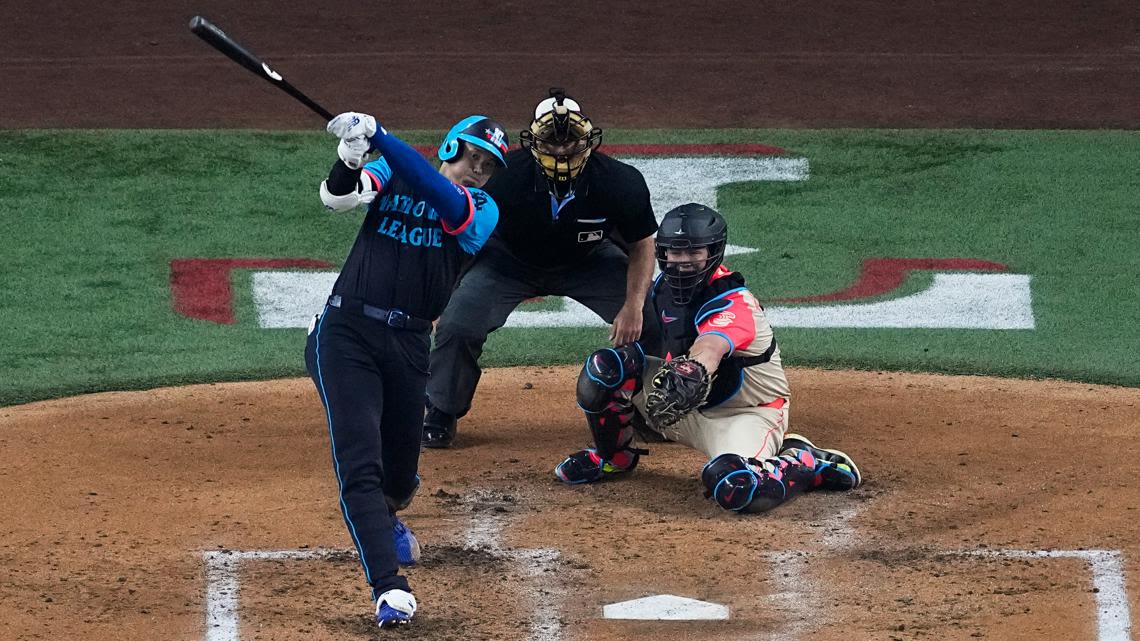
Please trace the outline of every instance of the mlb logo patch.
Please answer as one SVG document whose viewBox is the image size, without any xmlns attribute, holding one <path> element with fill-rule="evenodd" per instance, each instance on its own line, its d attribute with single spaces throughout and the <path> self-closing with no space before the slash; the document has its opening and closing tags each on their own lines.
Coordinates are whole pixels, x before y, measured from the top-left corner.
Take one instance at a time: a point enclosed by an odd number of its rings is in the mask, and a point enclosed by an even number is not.
<svg viewBox="0 0 1140 641">
<path fill-rule="evenodd" d="M 601 241 L 603 238 L 603 230 L 592 230 L 588 231 L 579 232 L 578 237 L 578 243 L 584 243 Z"/>
</svg>

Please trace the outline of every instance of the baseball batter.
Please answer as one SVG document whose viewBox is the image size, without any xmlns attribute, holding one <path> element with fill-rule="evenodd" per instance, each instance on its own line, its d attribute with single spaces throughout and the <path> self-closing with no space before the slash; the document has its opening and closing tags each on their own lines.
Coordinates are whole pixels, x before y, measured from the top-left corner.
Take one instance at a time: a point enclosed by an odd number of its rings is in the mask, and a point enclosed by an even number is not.
<svg viewBox="0 0 1140 641">
<path fill-rule="evenodd" d="M 463 278 L 440 320 L 431 357 L 428 409 L 424 424 L 423 445 L 433 448 L 450 447 L 456 435 L 457 420 L 469 411 L 481 373 L 478 361 L 489 333 L 499 328 L 523 301 L 538 296 L 567 296 L 585 305 L 611 325 L 610 340 L 617 346 L 640 340 L 653 353 L 659 340 L 646 296 L 653 277 L 653 235 L 657 226 L 646 181 L 637 169 L 597 151 L 603 134 L 582 111 L 579 103 L 555 87 L 536 107 L 530 128 L 520 133 L 523 148 L 509 154 L 509 167 L 486 185 L 501 209 L 501 224 Z"/>
<path fill-rule="evenodd" d="M 662 272 L 650 293 L 664 337 L 665 359 L 646 356 L 637 343 L 595 352 L 587 360 L 577 382 L 578 405 L 584 410 L 596 447 L 574 453 L 555 468 L 556 477 L 569 484 L 586 483 L 634 469 L 644 451 L 633 447 L 634 423 L 642 417 L 665 439 L 682 443 L 705 453 L 709 458 L 700 475 L 707 495 L 725 510 L 762 513 L 811 488 L 850 490 L 861 484 L 860 473 L 851 458 L 840 451 L 820 449 L 805 437 L 789 433 L 790 391 L 774 334 L 761 305 L 745 286 L 744 277 L 721 264 L 727 240 L 727 224 L 717 211 L 699 204 L 685 204 L 666 213 L 656 237 L 656 257 Z"/>
<path fill-rule="evenodd" d="M 504 162 L 508 143 L 502 125 L 484 116 L 471 116 L 459 122 L 446 135 L 437 153 L 442 163 L 438 171 L 407 144 L 387 132 L 372 116 L 348 111 L 330 121 L 326 130 L 340 138 L 338 158 L 320 189 L 320 199 L 330 210 L 345 211 L 367 204 L 364 221 L 324 309 L 310 328 L 305 354 L 307 368 L 325 405 L 341 510 L 376 602 L 376 622 L 382 627 L 410 622 L 417 605 L 406 578 L 398 574 L 398 565 L 415 563 L 419 555 L 419 542 L 395 514 L 409 505 L 419 484 L 418 464 L 432 322 L 445 307 L 464 261 L 479 250 L 495 228 L 499 215 L 495 201 L 480 189 Z M 377 149 L 382 157 L 365 165 L 366 153 Z"/>
</svg>

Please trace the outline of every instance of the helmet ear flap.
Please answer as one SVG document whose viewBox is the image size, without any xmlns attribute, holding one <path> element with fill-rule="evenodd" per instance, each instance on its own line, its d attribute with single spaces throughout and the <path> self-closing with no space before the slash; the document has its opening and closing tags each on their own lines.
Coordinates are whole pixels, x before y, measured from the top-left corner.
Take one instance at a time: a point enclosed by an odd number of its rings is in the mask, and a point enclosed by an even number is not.
<svg viewBox="0 0 1140 641">
<path fill-rule="evenodd" d="M 441 161 L 448 162 L 454 162 L 459 155 L 459 152 L 461 148 L 461 142 L 457 139 L 453 139 L 447 141 L 442 144 L 439 150 L 438 155 Z"/>
<path fill-rule="evenodd" d="M 460 150 L 460 142 L 458 135 L 474 118 L 470 117 L 461 121 L 455 125 L 449 130 L 439 148 L 437 155 L 440 160 L 446 162 L 452 162 L 458 157 Z"/>
</svg>

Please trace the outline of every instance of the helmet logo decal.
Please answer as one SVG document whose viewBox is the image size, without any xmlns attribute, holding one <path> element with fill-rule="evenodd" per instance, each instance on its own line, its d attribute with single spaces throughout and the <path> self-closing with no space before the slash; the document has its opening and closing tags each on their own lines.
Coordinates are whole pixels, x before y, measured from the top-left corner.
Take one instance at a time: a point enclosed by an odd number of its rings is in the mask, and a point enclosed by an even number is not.
<svg viewBox="0 0 1140 641">
<path fill-rule="evenodd" d="M 503 150 L 507 148 L 505 141 L 505 132 L 496 126 L 494 129 L 485 129 L 484 132 L 487 136 L 487 139 L 495 146 Z"/>
</svg>

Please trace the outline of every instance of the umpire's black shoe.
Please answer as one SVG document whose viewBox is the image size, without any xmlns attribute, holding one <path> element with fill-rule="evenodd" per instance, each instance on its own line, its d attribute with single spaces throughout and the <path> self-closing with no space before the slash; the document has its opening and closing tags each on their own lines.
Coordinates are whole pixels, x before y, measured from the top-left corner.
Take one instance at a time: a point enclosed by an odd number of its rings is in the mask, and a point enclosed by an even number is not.
<svg viewBox="0 0 1140 641">
<path fill-rule="evenodd" d="M 457 427 L 457 417 L 443 412 L 433 407 L 429 407 L 425 416 L 422 433 L 422 446 L 430 448 L 447 448 L 451 446 L 456 435 Z"/>
</svg>

